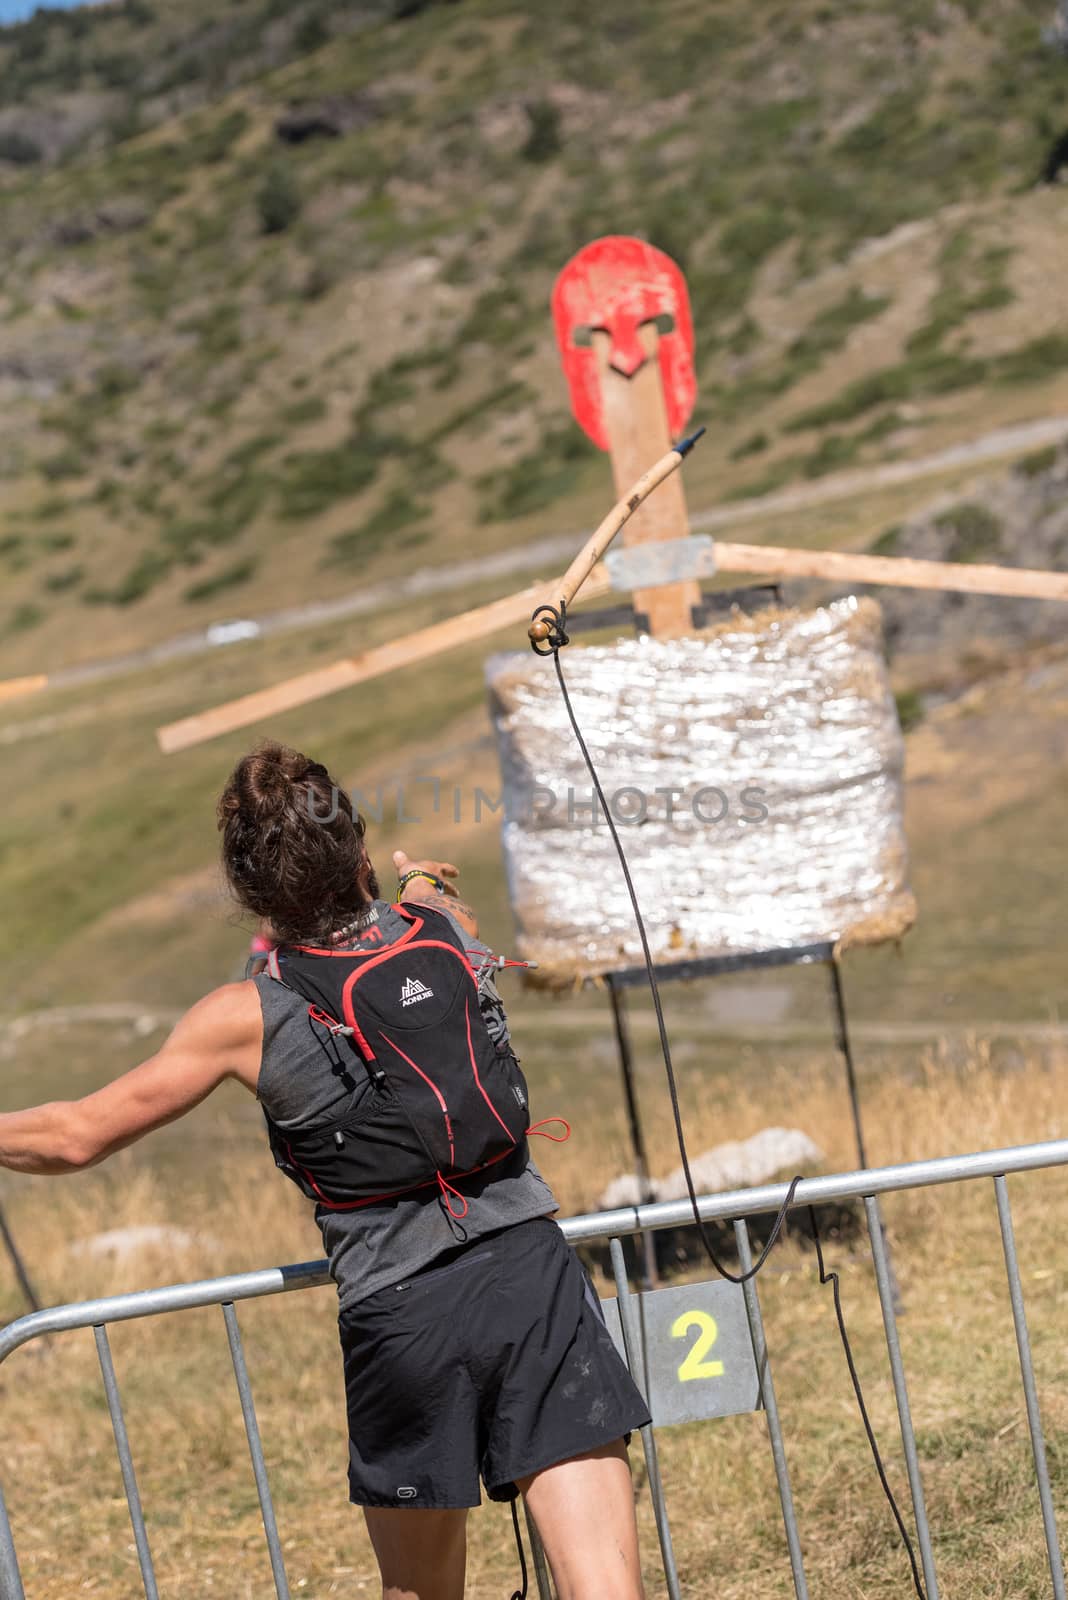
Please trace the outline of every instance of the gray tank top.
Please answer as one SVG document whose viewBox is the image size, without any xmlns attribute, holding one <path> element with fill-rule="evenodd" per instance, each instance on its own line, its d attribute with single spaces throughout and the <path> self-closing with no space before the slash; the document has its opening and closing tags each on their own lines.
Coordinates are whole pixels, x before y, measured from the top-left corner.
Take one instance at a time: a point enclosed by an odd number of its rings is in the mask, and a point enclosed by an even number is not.
<svg viewBox="0 0 1068 1600">
<path fill-rule="evenodd" d="M 463 1221 L 451 1217 L 436 1190 L 429 1189 L 348 1212 L 333 1212 L 316 1205 L 315 1212 L 342 1309 L 402 1280 L 457 1245 L 558 1210 L 551 1190 L 523 1150 L 485 1174 L 465 1179 L 461 1186 L 469 1208 Z M 257 1098 L 279 1128 L 312 1127 L 332 1121 L 340 1104 L 370 1083 L 346 1041 L 326 1041 L 310 1022 L 306 1000 L 265 974 L 254 977 L 263 1016 L 263 1044 Z M 383 932 L 391 931 L 390 908 L 383 902 L 376 903 Z M 483 948 L 453 921 L 468 947 Z"/>
</svg>

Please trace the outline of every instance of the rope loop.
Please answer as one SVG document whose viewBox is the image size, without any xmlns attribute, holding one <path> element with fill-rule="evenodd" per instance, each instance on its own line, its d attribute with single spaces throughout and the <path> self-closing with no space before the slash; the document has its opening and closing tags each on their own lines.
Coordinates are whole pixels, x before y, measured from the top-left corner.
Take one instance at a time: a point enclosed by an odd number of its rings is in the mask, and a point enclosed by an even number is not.
<svg viewBox="0 0 1068 1600">
<path fill-rule="evenodd" d="M 551 624 L 551 631 L 545 640 L 531 640 L 531 646 L 534 652 L 541 656 L 555 655 L 559 650 L 569 644 L 570 640 L 566 630 L 566 602 L 561 601 L 559 607 L 546 603 L 537 607 L 530 621 L 535 622 L 541 619 L 547 619 Z"/>
</svg>

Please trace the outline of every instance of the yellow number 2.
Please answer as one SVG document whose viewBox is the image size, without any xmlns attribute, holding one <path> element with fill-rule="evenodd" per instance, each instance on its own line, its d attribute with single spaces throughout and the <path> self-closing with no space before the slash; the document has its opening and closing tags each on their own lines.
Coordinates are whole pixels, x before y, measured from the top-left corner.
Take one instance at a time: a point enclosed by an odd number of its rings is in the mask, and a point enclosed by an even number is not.
<svg viewBox="0 0 1068 1600">
<path fill-rule="evenodd" d="M 725 1372 L 722 1361 L 705 1359 L 718 1338 L 718 1328 L 715 1319 L 707 1313 L 698 1310 L 681 1313 L 670 1329 L 672 1338 L 684 1338 L 693 1327 L 699 1328 L 699 1334 L 678 1370 L 678 1379 L 683 1382 L 695 1379 L 719 1377 Z"/>
</svg>

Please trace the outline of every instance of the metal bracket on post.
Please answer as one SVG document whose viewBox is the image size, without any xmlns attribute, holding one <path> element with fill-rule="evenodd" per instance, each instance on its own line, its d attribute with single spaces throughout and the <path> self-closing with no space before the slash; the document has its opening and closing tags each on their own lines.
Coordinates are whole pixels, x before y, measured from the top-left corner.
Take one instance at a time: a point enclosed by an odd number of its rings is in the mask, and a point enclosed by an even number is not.
<svg viewBox="0 0 1068 1600">
<path fill-rule="evenodd" d="M 708 535 L 695 536 L 646 544 L 618 547 L 609 550 L 604 558 L 612 589 L 626 591 L 662 587 L 690 579 L 714 576 L 717 570 L 714 540 Z"/>
</svg>

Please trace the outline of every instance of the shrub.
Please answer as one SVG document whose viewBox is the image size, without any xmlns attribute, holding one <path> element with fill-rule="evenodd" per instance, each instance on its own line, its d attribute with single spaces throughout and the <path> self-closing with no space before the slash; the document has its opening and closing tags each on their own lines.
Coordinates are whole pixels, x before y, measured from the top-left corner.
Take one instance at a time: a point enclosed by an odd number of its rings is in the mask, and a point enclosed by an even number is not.
<svg viewBox="0 0 1068 1600">
<path fill-rule="evenodd" d="M 501 521 L 527 515 L 548 505 L 574 488 L 582 464 L 592 456 L 592 449 L 580 431 L 569 423 L 549 430 L 534 450 L 507 467 L 483 475 L 476 480 L 476 486 L 485 495 L 478 512 L 480 522 Z"/>
<path fill-rule="evenodd" d="M 234 563 L 215 574 L 187 587 L 183 593 L 183 599 L 189 603 L 196 603 L 211 598 L 217 594 L 239 586 L 252 577 L 258 564 L 255 558 L 247 558 Z"/>
<path fill-rule="evenodd" d="M 842 347 L 855 327 L 879 315 L 887 308 L 889 301 L 883 296 L 871 296 L 854 286 L 844 298 L 821 311 L 789 348 L 788 356 L 808 366 L 816 364 Z"/>
<path fill-rule="evenodd" d="M 95 375 L 95 388 L 103 400 L 116 400 L 136 389 L 140 385 L 141 375 L 136 369 L 117 363 L 102 366 Z"/>
<path fill-rule="evenodd" d="M 801 463 L 806 477 L 814 478 L 842 469 L 854 461 L 860 448 L 860 439 L 846 435 L 830 433 L 824 436 L 815 450 Z"/>
<path fill-rule="evenodd" d="M 524 160 L 534 163 L 541 163 L 552 159 L 560 152 L 562 145 L 560 130 L 561 119 L 559 109 L 549 100 L 539 100 L 527 104 L 525 108 L 528 121 L 528 132 L 520 153 Z"/>
<path fill-rule="evenodd" d="M 149 551 L 143 554 L 128 571 L 113 590 L 101 592 L 92 591 L 93 600 L 102 599 L 112 604 L 122 606 L 130 605 L 148 594 L 155 585 L 169 574 L 171 567 L 171 558 L 158 552 Z"/>
<path fill-rule="evenodd" d="M 1049 471 L 1056 465 L 1059 455 L 1059 446 L 1052 445 L 1028 454 L 1015 463 L 1013 470 L 1017 475 L 1027 478 L 1038 477 Z"/>
<path fill-rule="evenodd" d="M 380 449 L 373 435 L 365 438 L 353 438 L 331 449 L 291 453 L 284 460 L 284 476 L 280 485 L 279 512 L 286 519 L 316 516 L 337 500 L 354 496 L 370 485 L 379 473 Z"/>
<path fill-rule="evenodd" d="M 83 476 L 88 469 L 88 464 L 81 451 L 74 446 L 70 446 L 40 461 L 40 470 L 44 477 L 50 481 L 59 481 Z"/>
<path fill-rule="evenodd" d="M 241 108 L 237 108 L 220 117 L 211 127 L 195 138 L 190 154 L 195 162 L 202 162 L 209 165 L 221 162 L 228 156 L 232 147 L 248 127 L 249 119 L 247 112 Z"/>
<path fill-rule="evenodd" d="M 899 723 L 903 733 L 906 733 L 921 722 L 925 715 L 925 704 L 922 696 L 917 690 L 906 690 L 895 693 L 895 701 Z"/>
<path fill-rule="evenodd" d="M 893 525 L 879 534 L 869 547 L 869 553 L 878 556 L 890 557 L 896 554 L 899 547 L 902 531 L 901 525 Z"/>
<path fill-rule="evenodd" d="M 8 632 L 15 633 L 26 631 L 40 624 L 44 617 L 44 612 L 40 607 L 30 602 L 24 602 L 17 606 L 11 614 L 8 625 Z"/>
<path fill-rule="evenodd" d="M 256 202 L 263 234 L 272 235 L 286 231 L 299 216 L 302 209 L 302 200 L 294 177 L 287 167 L 278 162 L 268 168 L 256 197 Z"/>
<path fill-rule="evenodd" d="M 1059 333 L 1042 336 L 996 358 L 993 364 L 993 376 L 1000 383 L 1018 383 L 1039 381 L 1058 374 L 1068 367 L 1068 334 Z"/>
<path fill-rule="evenodd" d="M 44 579 L 44 588 L 52 593 L 63 593 L 77 586 L 84 576 L 84 568 L 79 564 L 48 575 Z"/>
<path fill-rule="evenodd" d="M 309 54 L 319 49 L 329 41 L 330 33 L 323 18 L 316 12 L 312 12 L 301 19 L 294 33 L 293 42 L 295 52 L 299 54 Z"/>
<path fill-rule="evenodd" d="M 32 165 L 42 161 L 44 152 L 37 142 L 16 130 L 0 131 L 0 161 L 5 161 L 14 165 Z"/>
<path fill-rule="evenodd" d="M 937 395 L 976 385 L 986 379 L 991 369 L 990 361 L 947 352 L 934 351 L 914 356 L 911 360 L 867 374 L 851 383 L 834 400 L 798 414 L 786 424 L 787 431 L 798 431 L 846 422 L 878 406 L 923 395 Z"/>
<path fill-rule="evenodd" d="M 984 562 L 993 559 L 1000 550 L 1002 527 L 1000 520 L 983 506 L 973 503 L 961 503 L 935 518 L 935 528 L 951 535 L 945 558 L 951 562 L 968 563 Z"/>
<path fill-rule="evenodd" d="M 292 426 L 296 426 L 320 420 L 326 416 L 328 408 L 325 401 L 321 396 L 312 394 L 305 397 L 284 408 L 280 413 L 282 422 Z"/>
<path fill-rule="evenodd" d="M 328 559 L 332 564 L 359 565 L 375 553 L 395 535 L 429 516 L 429 508 L 412 498 L 404 488 L 396 489 L 359 527 L 331 539 L 331 555 Z M 396 542 L 402 545 L 419 542 L 428 535 L 424 533 L 413 538 L 409 536 Z"/>
<path fill-rule="evenodd" d="M 734 460 L 742 460 L 765 451 L 770 447 L 770 440 L 767 434 L 761 431 L 750 435 L 731 450 L 729 459 Z"/>
</svg>

